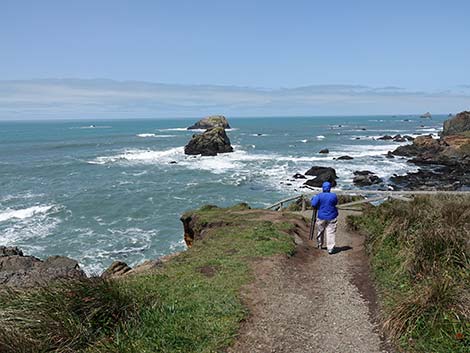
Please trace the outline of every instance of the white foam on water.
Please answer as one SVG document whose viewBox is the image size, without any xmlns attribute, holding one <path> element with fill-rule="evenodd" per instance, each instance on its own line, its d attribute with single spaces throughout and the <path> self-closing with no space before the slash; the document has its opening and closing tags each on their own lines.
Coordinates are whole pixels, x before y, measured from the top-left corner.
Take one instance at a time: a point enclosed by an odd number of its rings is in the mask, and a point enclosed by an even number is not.
<svg viewBox="0 0 470 353">
<path fill-rule="evenodd" d="M 59 218 L 52 215 L 63 208 L 56 205 L 39 205 L 21 209 L 7 209 L 0 212 L 0 221 L 1 231 L 0 242 L 3 245 L 17 245 L 29 249 L 34 248 L 28 244 L 30 239 L 44 238 L 51 234 L 56 227 L 61 221 Z M 34 247 L 38 251 L 38 247 Z"/>
<path fill-rule="evenodd" d="M 10 194 L 0 197 L 0 202 L 6 202 L 14 200 L 19 200 L 30 199 L 44 196 L 44 194 L 35 194 L 30 192 L 26 192 L 24 193 L 14 194 Z"/>
<path fill-rule="evenodd" d="M 22 209 L 7 209 L 0 212 L 0 222 L 1 222 L 13 219 L 23 219 L 35 216 L 35 215 L 40 214 L 46 213 L 52 209 L 55 205 L 45 205 L 41 206 L 33 206 L 28 208 Z"/>
<path fill-rule="evenodd" d="M 171 128 L 159 129 L 156 131 L 179 131 L 196 132 L 204 132 L 207 130 L 205 129 L 189 129 L 185 127 L 179 127 L 177 128 Z M 227 132 L 239 130 L 238 128 L 231 128 L 229 129 L 225 129 Z"/>
<path fill-rule="evenodd" d="M 175 135 L 161 135 L 153 133 L 140 133 L 142 134 L 138 134 L 135 136 L 142 138 L 151 138 L 149 137 L 156 138 L 168 138 L 177 136 Z"/>
<path fill-rule="evenodd" d="M 315 137 L 319 140 L 325 139 L 325 136 L 321 135 L 319 135 Z"/>
<path fill-rule="evenodd" d="M 306 139 L 302 139 L 304 140 L 300 140 L 299 142 L 306 143 L 309 141 Z"/>
</svg>

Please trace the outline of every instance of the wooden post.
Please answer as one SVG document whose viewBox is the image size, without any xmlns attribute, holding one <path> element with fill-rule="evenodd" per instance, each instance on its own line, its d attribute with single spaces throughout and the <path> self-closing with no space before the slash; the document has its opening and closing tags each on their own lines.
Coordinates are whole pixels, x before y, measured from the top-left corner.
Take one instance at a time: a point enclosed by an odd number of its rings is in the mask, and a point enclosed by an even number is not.
<svg viewBox="0 0 470 353">
<path fill-rule="evenodd" d="M 303 194 L 301 198 L 302 202 L 302 212 L 305 212 L 306 208 L 306 200 Z"/>
</svg>

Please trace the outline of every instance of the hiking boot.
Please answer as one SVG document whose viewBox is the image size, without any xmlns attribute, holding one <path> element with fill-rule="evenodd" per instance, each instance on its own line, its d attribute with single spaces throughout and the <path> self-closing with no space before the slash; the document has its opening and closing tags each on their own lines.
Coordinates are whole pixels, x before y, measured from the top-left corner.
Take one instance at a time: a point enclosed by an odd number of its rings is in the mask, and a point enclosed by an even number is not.
<svg viewBox="0 0 470 353">
<path fill-rule="evenodd" d="M 329 255 L 331 255 L 335 253 L 335 248 L 331 249 L 329 249 L 328 252 Z"/>
<path fill-rule="evenodd" d="M 317 246 L 318 249 L 321 250 L 323 246 L 322 244 L 318 243 Z"/>
</svg>

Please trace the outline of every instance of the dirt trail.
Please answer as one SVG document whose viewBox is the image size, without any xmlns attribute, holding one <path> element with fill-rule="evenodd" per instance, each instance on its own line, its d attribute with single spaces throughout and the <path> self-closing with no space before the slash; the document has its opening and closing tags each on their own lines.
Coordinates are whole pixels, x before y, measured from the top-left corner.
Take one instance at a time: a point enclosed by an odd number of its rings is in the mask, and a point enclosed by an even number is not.
<svg viewBox="0 0 470 353">
<path fill-rule="evenodd" d="M 308 230 L 304 229 L 298 240 L 298 250 L 295 256 L 288 258 L 276 258 L 261 261 L 255 265 L 256 280 L 246 289 L 244 298 L 253 313 L 243 326 L 236 344 L 227 351 L 231 353 L 279 352 L 300 353 L 314 352 L 325 353 L 339 352 L 343 353 L 352 352 L 364 353 L 389 352 L 384 347 L 372 319 L 376 313 L 375 300 L 375 293 L 369 280 L 367 262 L 363 247 L 363 237 L 347 232 L 345 218 L 351 212 L 342 211 L 339 219 L 336 245 L 342 251 L 330 256 L 326 251 L 315 249 L 312 242 L 308 241 Z M 306 213 L 307 218 L 312 214 Z"/>
</svg>

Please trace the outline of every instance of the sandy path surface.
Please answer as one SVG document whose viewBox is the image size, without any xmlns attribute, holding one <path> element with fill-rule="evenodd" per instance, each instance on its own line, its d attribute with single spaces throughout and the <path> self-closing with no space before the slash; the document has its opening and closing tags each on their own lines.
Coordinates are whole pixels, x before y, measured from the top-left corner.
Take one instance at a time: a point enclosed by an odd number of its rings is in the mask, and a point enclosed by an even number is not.
<svg viewBox="0 0 470 353">
<path fill-rule="evenodd" d="M 262 261 L 255 265 L 256 281 L 245 289 L 244 299 L 250 308 L 252 314 L 244 324 L 235 345 L 227 351 L 232 353 L 277 352 L 302 353 L 313 352 L 326 353 L 339 352 L 343 353 L 352 352 L 364 353 L 389 352 L 383 344 L 372 319 L 376 314 L 375 293 L 370 283 L 366 256 L 363 247 L 363 237 L 347 231 L 345 219 L 350 212 L 342 211 L 339 220 L 336 244 L 341 251 L 329 256 L 326 250 L 317 250 L 308 238 L 308 229 L 302 229 L 297 240 L 298 248 L 296 255 L 290 258 L 280 257 Z M 312 216 L 307 213 L 306 218 Z"/>
</svg>

